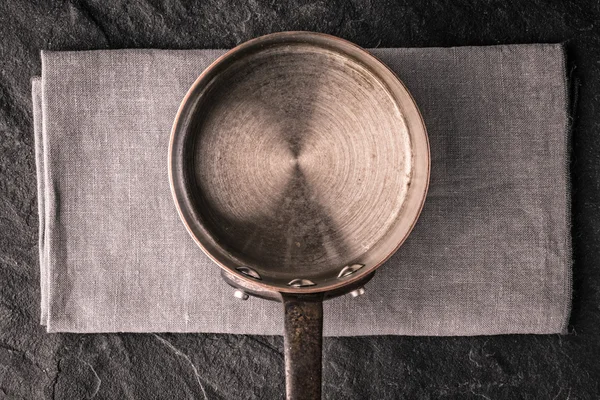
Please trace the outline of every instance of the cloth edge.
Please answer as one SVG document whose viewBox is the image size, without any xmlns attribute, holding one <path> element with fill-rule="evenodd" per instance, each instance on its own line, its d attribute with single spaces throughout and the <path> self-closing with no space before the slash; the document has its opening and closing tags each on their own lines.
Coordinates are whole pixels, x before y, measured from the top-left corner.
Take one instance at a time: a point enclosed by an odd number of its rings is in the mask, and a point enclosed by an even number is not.
<svg viewBox="0 0 600 400">
<path fill-rule="evenodd" d="M 48 318 L 48 302 L 47 287 L 48 283 L 47 274 L 45 236 L 45 181 L 44 177 L 45 173 L 45 167 L 44 158 L 45 150 L 43 140 L 42 117 L 42 107 L 41 100 L 42 82 L 41 77 L 33 77 L 31 81 L 33 116 L 35 159 L 36 161 L 36 170 L 38 213 L 39 229 L 38 236 L 39 244 L 38 242 L 40 277 L 41 304 L 40 309 L 40 324 L 46 325 Z"/>
<path fill-rule="evenodd" d="M 563 319 L 561 329 L 561 334 L 565 335 L 569 333 L 569 326 L 573 300 L 573 266 L 572 221 L 572 183 L 570 173 L 570 169 L 572 150 L 572 131 L 574 115 L 573 103 L 577 100 L 572 97 L 574 84 L 568 71 L 567 60 L 566 43 L 560 43 L 562 51 L 562 71 L 564 83 L 565 108 L 566 120 L 564 139 L 565 140 L 564 147 L 565 153 L 563 169 L 566 187 L 565 196 L 565 221 L 566 229 L 568 233 L 565 237 L 565 247 L 568 257 L 566 261 L 565 276 L 565 284 L 564 291 L 566 300 L 563 312 Z"/>
</svg>

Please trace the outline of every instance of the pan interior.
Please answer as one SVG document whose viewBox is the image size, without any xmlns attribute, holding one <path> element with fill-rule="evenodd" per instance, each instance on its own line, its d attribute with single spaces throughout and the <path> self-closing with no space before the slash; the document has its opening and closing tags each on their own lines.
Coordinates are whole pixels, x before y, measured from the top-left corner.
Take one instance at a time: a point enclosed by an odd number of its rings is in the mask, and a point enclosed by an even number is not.
<svg viewBox="0 0 600 400">
<path fill-rule="evenodd" d="M 250 266 L 263 276 L 284 279 L 302 278 L 316 280 L 340 270 L 347 265 L 358 263 L 381 241 L 399 219 L 411 180 L 412 156 L 408 128 L 394 99 L 380 79 L 363 64 L 334 51 L 303 44 L 270 46 L 238 59 L 213 79 L 197 102 L 189 129 L 193 130 L 191 178 L 196 207 L 205 228 L 223 254 L 227 254 L 239 265 Z"/>
</svg>

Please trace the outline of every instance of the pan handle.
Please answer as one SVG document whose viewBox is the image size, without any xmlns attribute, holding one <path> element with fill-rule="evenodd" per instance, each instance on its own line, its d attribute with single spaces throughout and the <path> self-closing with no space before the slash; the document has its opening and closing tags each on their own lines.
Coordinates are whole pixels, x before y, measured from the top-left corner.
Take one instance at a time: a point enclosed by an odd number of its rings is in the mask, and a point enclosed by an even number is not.
<svg viewBox="0 0 600 400">
<path fill-rule="evenodd" d="M 322 298 L 305 298 L 294 296 L 283 295 L 283 302 L 285 314 L 284 329 L 285 370 L 286 378 L 286 400 L 321 400 L 322 360 L 322 343 L 323 309 Z"/>
</svg>

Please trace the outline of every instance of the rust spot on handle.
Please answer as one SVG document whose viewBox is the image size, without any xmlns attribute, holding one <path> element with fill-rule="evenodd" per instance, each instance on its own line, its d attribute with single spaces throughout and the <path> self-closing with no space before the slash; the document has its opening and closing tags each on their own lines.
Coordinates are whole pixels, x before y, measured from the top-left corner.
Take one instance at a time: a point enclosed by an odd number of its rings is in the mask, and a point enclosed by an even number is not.
<svg viewBox="0 0 600 400">
<path fill-rule="evenodd" d="M 321 400 L 322 352 L 322 338 L 323 314 L 322 297 L 304 297 L 283 295 L 283 303 L 285 312 L 284 335 L 286 385 L 286 400 Z"/>
</svg>

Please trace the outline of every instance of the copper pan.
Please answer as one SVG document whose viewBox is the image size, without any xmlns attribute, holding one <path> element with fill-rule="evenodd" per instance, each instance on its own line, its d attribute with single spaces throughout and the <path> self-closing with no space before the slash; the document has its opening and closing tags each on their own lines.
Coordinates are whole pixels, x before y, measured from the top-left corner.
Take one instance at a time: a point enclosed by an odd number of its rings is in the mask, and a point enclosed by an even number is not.
<svg viewBox="0 0 600 400">
<path fill-rule="evenodd" d="M 283 302 L 285 314 L 286 393 L 288 399 L 320 399 L 321 392 L 322 300 L 345 294 L 359 295 L 365 292 L 363 286 L 405 240 L 416 222 L 425 200 L 429 180 L 430 160 L 426 130 L 417 106 L 405 86 L 384 64 L 355 44 L 329 35 L 306 32 L 283 32 L 260 37 L 242 44 L 223 55 L 201 74 L 185 96 L 174 121 L 169 151 L 169 172 L 172 191 L 179 214 L 191 236 L 209 257 L 222 268 L 223 277 L 235 289 L 235 296 L 244 299 L 253 296 Z"/>
</svg>

